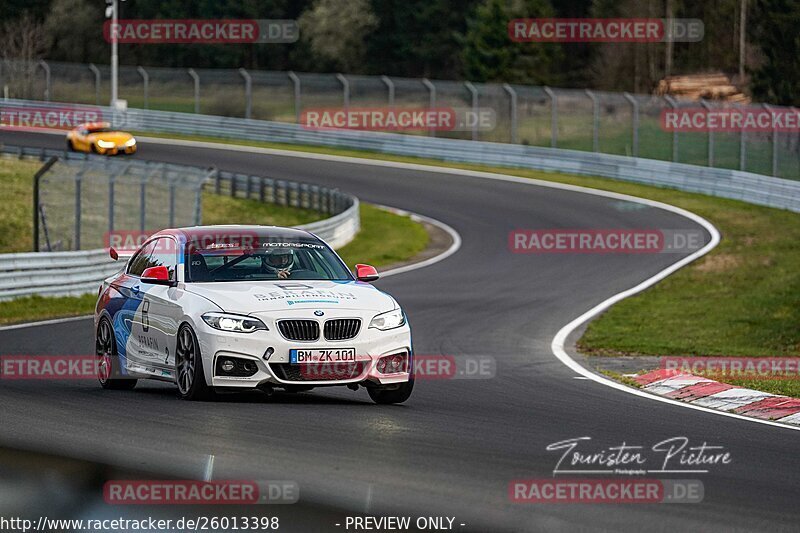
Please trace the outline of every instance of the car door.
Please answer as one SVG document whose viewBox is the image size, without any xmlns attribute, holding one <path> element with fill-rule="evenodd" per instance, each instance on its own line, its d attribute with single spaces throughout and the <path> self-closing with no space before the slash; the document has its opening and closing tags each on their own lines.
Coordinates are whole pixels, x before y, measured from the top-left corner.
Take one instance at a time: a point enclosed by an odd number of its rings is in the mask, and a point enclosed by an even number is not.
<svg viewBox="0 0 800 533">
<path fill-rule="evenodd" d="M 172 378 L 174 371 L 174 357 L 178 327 L 183 316 L 183 312 L 178 300 L 183 291 L 175 287 L 144 283 L 142 310 L 142 335 L 139 349 L 148 369 L 154 368 L 157 377 Z M 166 266 L 171 280 L 175 281 L 177 276 L 178 254 L 176 239 L 169 237 L 162 237 L 153 241 L 154 246 L 149 259 L 149 267 L 158 266 Z"/>
<path fill-rule="evenodd" d="M 119 277 L 114 284 L 122 300 L 121 304 L 113 317 L 114 328 L 118 352 L 125 367 L 135 371 L 137 366 L 141 365 L 141 357 L 139 351 L 139 337 L 141 333 L 141 314 L 143 302 L 143 291 L 140 276 L 147 267 L 154 247 L 154 243 L 145 243 L 145 245 L 136 252 L 127 265 L 125 275 Z"/>
</svg>

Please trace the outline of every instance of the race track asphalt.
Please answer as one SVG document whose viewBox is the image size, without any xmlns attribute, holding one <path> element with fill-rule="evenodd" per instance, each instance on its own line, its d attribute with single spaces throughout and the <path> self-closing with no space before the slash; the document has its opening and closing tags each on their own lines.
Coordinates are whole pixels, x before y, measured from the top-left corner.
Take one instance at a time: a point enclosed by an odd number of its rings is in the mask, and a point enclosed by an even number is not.
<svg viewBox="0 0 800 533">
<path fill-rule="evenodd" d="M 673 213 L 583 193 L 427 171 L 186 146 L 170 146 L 142 141 L 137 157 L 334 186 L 356 194 L 361 200 L 405 209 L 440 220 L 454 228 L 464 241 L 458 253 L 432 266 L 380 280 L 375 285 L 395 296 L 409 315 L 417 354 L 494 356 L 498 365 L 494 379 L 418 381 L 410 402 L 400 406 L 374 406 L 364 391 L 322 390 L 296 395 L 238 395 L 213 403 L 180 402 L 167 384 L 142 383 L 132 392 L 105 392 L 92 382 L 1 382 L 2 445 L 121 465 L 178 477 L 201 477 L 209 455 L 215 456 L 214 479 L 288 479 L 298 481 L 305 504 L 329 506 L 348 513 L 456 516 L 456 530 L 471 531 L 675 531 L 795 531 L 800 518 L 798 434 L 793 431 L 697 411 L 636 397 L 577 377 L 551 353 L 550 344 L 559 328 L 597 303 L 652 276 L 680 258 L 675 254 L 602 255 L 594 254 L 512 254 L 507 247 L 508 232 L 515 229 L 576 228 L 629 228 L 700 229 L 695 223 Z M 592 438 L 585 451 L 625 444 L 649 447 L 667 438 L 686 436 L 693 446 L 706 443 L 725 447 L 733 462 L 711 466 L 705 474 L 657 474 L 661 479 L 690 478 L 702 480 L 706 492 L 700 504 L 511 504 L 507 488 L 513 479 L 551 478 L 560 453 L 545 450 L 550 443 L 583 436 Z M 91 320 L 0 332 L 1 354 L 82 354 L 94 352 Z M 3 131 L 0 143 L 62 148 L 60 136 Z M 317 531 L 345 530 L 321 519 Z M 669 466 L 681 469 L 676 457 Z"/>
</svg>

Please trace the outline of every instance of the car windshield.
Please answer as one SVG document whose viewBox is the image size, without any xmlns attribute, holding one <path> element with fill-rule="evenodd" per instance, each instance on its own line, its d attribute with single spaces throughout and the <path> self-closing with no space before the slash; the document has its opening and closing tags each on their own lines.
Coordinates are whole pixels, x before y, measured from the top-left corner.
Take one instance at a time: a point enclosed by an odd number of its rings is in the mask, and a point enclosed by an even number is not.
<svg viewBox="0 0 800 533">
<path fill-rule="evenodd" d="M 93 128 L 88 130 L 88 133 L 96 133 L 111 132 L 116 131 L 111 128 L 105 127 L 100 127 L 98 128 Z"/>
<path fill-rule="evenodd" d="M 186 246 L 186 265 L 185 278 L 187 282 L 269 281 L 282 280 L 320 280 L 349 281 L 354 278 L 347 268 L 329 247 L 313 237 L 287 237 L 260 233 L 234 234 L 193 235 Z"/>
</svg>

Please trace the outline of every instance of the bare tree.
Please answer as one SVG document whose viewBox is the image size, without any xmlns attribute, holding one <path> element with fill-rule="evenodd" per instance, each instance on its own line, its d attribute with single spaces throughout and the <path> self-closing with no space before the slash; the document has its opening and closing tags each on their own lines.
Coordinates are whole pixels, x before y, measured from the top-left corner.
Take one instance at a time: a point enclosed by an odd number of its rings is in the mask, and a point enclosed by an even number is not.
<svg viewBox="0 0 800 533">
<path fill-rule="evenodd" d="M 11 96 L 22 98 L 31 98 L 36 88 L 36 72 L 38 68 L 38 61 L 42 58 L 48 47 L 49 39 L 43 25 L 27 13 L 15 20 L 6 20 L 0 27 L 0 55 L 2 72 L 0 76 L 0 85 L 7 86 Z"/>
<path fill-rule="evenodd" d="M 351 71 L 358 66 L 364 55 L 364 41 L 366 36 L 378 26 L 378 18 L 373 12 L 367 0 L 316 0 L 310 9 L 304 12 L 299 20 L 301 37 L 309 42 L 315 54 L 334 61 L 347 71 Z"/>
</svg>

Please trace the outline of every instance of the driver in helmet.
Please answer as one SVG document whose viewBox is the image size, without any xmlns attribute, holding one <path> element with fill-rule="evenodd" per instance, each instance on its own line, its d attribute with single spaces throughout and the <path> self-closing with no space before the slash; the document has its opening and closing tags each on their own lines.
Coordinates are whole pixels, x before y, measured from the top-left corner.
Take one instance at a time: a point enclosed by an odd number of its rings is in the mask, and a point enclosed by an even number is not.
<svg viewBox="0 0 800 533">
<path fill-rule="evenodd" d="M 294 251 L 290 248 L 276 248 L 268 250 L 262 258 L 262 266 L 267 272 L 274 273 L 278 279 L 289 279 L 294 264 Z"/>
</svg>

